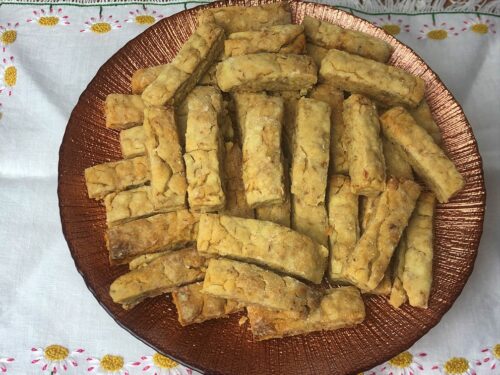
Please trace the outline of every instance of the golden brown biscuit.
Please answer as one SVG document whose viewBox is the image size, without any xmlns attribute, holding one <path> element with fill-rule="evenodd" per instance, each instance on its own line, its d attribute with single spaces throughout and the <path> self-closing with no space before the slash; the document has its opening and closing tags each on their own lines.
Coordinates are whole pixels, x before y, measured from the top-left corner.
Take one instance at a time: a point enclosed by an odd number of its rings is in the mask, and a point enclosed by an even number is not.
<svg viewBox="0 0 500 375">
<path fill-rule="evenodd" d="M 344 101 L 343 110 L 343 119 L 345 124 L 346 132 L 347 151 L 349 167 L 349 174 L 351 178 L 351 188 L 354 194 L 369 196 L 376 196 L 385 189 L 385 164 L 380 133 L 380 126 L 377 113 L 376 108 L 372 101 L 362 95 L 354 94 Z"/>
<path fill-rule="evenodd" d="M 85 169 L 85 179 L 89 198 L 99 199 L 103 199 L 107 194 L 141 186 L 145 184 L 150 178 L 148 162 L 146 156 L 138 156 L 138 157 L 100 164 Z"/>
<path fill-rule="evenodd" d="M 401 69 L 372 60 L 338 50 L 332 49 L 327 54 L 321 63 L 320 73 L 320 77 L 334 85 L 342 90 L 365 95 L 376 101 L 388 106 L 404 105 L 410 107 L 416 107 L 424 97 L 425 87 L 424 81 L 419 77 L 412 75 Z"/>
<path fill-rule="evenodd" d="M 197 247 L 199 252 L 206 255 L 215 255 L 228 257 L 265 266 L 276 271 L 289 274 L 316 283 L 320 283 L 326 268 L 329 249 L 314 242 L 308 237 L 290 229 L 272 222 L 228 216 L 208 214 L 201 215 L 197 241 Z"/>
<path fill-rule="evenodd" d="M 457 170 L 454 164 L 426 131 L 416 123 L 412 116 L 403 107 L 396 107 L 386 112 L 380 117 L 383 133 L 389 140 L 401 146 L 406 153 L 407 159 L 415 171 L 435 194 L 439 202 L 444 203 L 462 189 L 465 183 L 464 178 Z"/>
<path fill-rule="evenodd" d="M 311 310 L 306 318 L 295 312 L 289 311 L 273 311 L 257 306 L 248 306 L 247 309 L 253 335 L 257 341 L 309 333 L 314 331 L 331 330 L 353 326 L 362 322 L 365 317 L 365 309 L 363 301 L 357 288 L 349 286 L 327 290 L 322 298 L 319 306 Z"/>
</svg>

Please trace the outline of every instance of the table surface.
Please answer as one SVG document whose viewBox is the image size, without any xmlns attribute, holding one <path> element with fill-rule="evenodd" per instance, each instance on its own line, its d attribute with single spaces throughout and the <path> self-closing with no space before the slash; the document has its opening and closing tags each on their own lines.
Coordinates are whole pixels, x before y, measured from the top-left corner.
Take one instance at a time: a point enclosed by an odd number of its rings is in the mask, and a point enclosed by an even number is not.
<svg viewBox="0 0 500 375">
<path fill-rule="evenodd" d="M 64 353 L 49 345 L 56 344 L 69 349 L 68 366 L 74 361 L 78 366 L 67 371 L 79 374 L 101 370 L 109 355 L 122 356 L 124 361 L 123 373 L 154 373 L 155 364 L 164 363 L 164 374 L 173 364 L 154 360 L 154 351 L 121 329 L 100 306 L 88 290 L 75 268 L 61 230 L 57 196 L 57 170 L 59 146 L 70 114 L 80 95 L 99 67 L 124 44 L 149 26 L 138 22 L 137 15 L 147 15 L 156 20 L 195 5 L 197 1 L 173 2 L 144 5 L 124 5 L 67 3 L 51 6 L 35 3 L 3 4 L 0 8 L 0 142 L 0 244 L 0 371 L 15 374 L 39 374 L 52 353 Z M 487 208 L 483 235 L 474 271 L 462 294 L 440 323 L 410 349 L 411 355 L 376 367 L 372 373 L 404 373 L 398 366 L 407 362 L 416 374 L 446 374 L 454 357 L 466 358 L 467 368 L 459 374 L 475 371 L 480 374 L 500 374 L 500 233 L 498 226 L 500 215 L 500 139 L 499 108 L 500 18 L 491 2 L 482 9 L 471 12 L 471 1 L 462 6 L 459 13 L 430 7 L 418 1 L 400 2 L 395 0 L 383 7 L 373 2 L 356 11 L 357 1 L 340 3 L 355 14 L 399 33 L 395 36 L 419 53 L 441 78 L 462 105 L 475 133 L 483 159 L 487 193 Z M 109 23 L 109 32 L 96 33 L 95 23 Z M 178 365 L 170 373 L 188 373 L 186 368 Z M 417 10 L 408 8 L 408 3 L 423 5 Z"/>
</svg>

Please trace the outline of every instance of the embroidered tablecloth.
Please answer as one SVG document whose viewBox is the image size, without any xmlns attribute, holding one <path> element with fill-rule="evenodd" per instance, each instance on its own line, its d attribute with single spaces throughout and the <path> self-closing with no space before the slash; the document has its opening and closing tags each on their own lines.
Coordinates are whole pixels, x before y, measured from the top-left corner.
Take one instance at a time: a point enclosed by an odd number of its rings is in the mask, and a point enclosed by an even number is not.
<svg viewBox="0 0 500 375">
<path fill-rule="evenodd" d="M 68 373 L 83 374 L 89 372 L 125 374 L 188 374 L 191 370 L 157 354 L 118 326 L 97 303 L 76 271 L 61 230 L 57 196 L 57 173 L 58 151 L 68 118 L 81 93 L 101 65 L 126 42 L 160 19 L 204 1 L 97 2 L 0 1 L 0 323 L 0 371 L 11 374 Z M 485 226 L 475 269 L 461 296 L 439 324 L 408 351 L 373 369 L 369 374 L 500 374 L 500 171 L 500 1 L 456 1 L 446 8 L 444 0 L 330 1 L 329 2 L 377 24 L 417 51 L 440 76 L 464 108 L 475 133 L 483 159 L 488 196 Z"/>
</svg>

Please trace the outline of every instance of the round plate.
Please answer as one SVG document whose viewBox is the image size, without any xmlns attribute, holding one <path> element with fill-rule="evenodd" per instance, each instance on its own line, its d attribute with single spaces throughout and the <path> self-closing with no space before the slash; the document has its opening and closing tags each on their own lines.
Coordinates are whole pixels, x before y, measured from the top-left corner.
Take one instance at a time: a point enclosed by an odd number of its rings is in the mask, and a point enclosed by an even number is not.
<svg viewBox="0 0 500 375">
<path fill-rule="evenodd" d="M 373 35 L 386 41 L 396 48 L 390 63 L 426 80 L 428 101 L 443 135 L 443 146 L 467 181 L 465 189 L 447 204 L 438 205 L 436 213 L 435 238 L 434 281 L 428 309 L 424 310 L 405 306 L 398 310 L 392 308 L 383 297 L 366 297 L 367 315 L 365 322 L 354 328 L 312 334 L 262 342 L 253 342 L 247 326 L 238 326 L 239 315 L 182 328 L 177 322 L 176 311 L 169 297 L 162 296 L 145 301 L 128 312 L 110 300 L 108 292 L 111 282 L 126 271 L 126 266 L 110 268 L 104 238 L 106 226 L 104 209 L 98 202 L 88 199 L 83 174 L 85 168 L 101 163 L 121 159 L 118 132 L 104 128 L 103 102 L 108 93 L 129 93 L 131 76 L 136 69 L 169 62 L 196 26 L 196 8 L 176 14 L 159 22 L 128 43 L 103 65 L 82 95 L 70 118 L 60 150 L 58 193 L 63 230 L 76 266 L 91 291 L 103 307 L 122 327 L 156 350 L 201 372 L 228 374 L 350 374 L 366 370 L 407 349 L 437 323 L 459 295 L 472 270 L 482 230 L 485 202 L 485 192 L 481 159 L 471 128 L 460 106 L 434 72 L 412 50 L 370 23 L 345 12 L 321 4 L 293 1 L 291 5 L 294 22 L 300 22 L 306 14 Z M 213 7 L 231 5 L 254 5 L 268 1 L 230 1 L 209 4 Z"/>
</svg>

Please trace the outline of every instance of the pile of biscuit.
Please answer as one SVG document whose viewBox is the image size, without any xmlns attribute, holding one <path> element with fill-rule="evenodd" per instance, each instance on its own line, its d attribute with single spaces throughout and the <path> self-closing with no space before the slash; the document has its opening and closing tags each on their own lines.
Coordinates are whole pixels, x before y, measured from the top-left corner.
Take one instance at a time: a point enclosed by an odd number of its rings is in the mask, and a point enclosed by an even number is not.
<svg viewBox="0 0 500 375">
<path fill-rule="evenodd" d="M 149 297 L 171 292 L 182 326 L 246 311 L 255 340 L 260 340 L 352 326 L 365 320 L 365 309 L 362 294 L 385 295 L 396 309 L 407 301 L 411 306 L 427 308 L 432 282 L 434 201 L 446 202 L 464 187 L 464 180 L 440 146 L 440 133 L 424 98 L 425 86 L 423 79 L 387 64 L 393 49 L 381 39 L 306 16 L 301 24 L 291 24 L 291 15 L 286 2 L 255 7 L 229 7 L 205 9 L 198 13 L 198 27 L 169 64 L 141 69 L 132 76 L 131 94 L 109 94 L 105 102 L 106 127 L 118 130 L 124 159 L 91 167 L 84 171 L 89 197 L 104 200 L 107 220 L 106 242 L 111 266 L 128 263 L 130 270 L 110 284 L 110 297 L 128 310 Z"/>
</svg>

